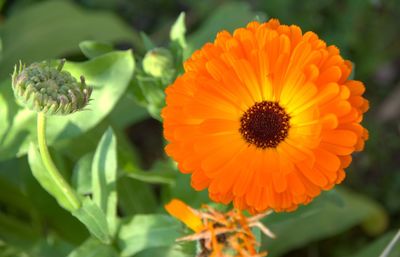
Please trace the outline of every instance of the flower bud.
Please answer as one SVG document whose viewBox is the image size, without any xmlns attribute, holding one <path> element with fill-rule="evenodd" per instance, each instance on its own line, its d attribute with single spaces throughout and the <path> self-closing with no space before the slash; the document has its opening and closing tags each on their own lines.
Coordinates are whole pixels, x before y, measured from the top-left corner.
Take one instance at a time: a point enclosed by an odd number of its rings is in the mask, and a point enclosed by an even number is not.
<svg viewBox="0 0 400 257">
<path fill-rule="evenodd" d="M 170 51 L 164 48 L 156 48 L 152 50 L 146 53 L 146 54 L 143 61 L 143 68 L 146 73 L 152 76 L 158 78 L 167 77 L 171 76 L 169 75 L 174 72 L 174 66 L 173 57 Z"/>
<path fill-rule="evenodd" d="M 23 106 L 37 112 L 42 112 L 49 115 L 66 115 L 83 109 L 88 104 L 92 92 L 92 88 L 86 85 L 84 77 L 82 75 L 79 82 L 68 72 L 62 70 L 65 60 L 61 60 L 61 62 L 57 68 L 53 67 L 50 63 L 45 61 L 41 62 L 33 63 L 27 67 L 21 63 L 15 66 L 12 78 L 12 87 L 17 101 Z"/>
</svg>

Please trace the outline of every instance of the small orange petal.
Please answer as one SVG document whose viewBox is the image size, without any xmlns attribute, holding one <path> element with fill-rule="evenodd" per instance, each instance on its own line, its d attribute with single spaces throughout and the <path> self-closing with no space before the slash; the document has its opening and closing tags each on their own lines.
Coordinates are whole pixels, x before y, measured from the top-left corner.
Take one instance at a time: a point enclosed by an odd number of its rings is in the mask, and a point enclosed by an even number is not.
<svg viewBox="0 0 400 257">
<path fill-rule="evenodd" d="M 192 229 L 193 231 L 198 232 L 202 231 L 204 227 L 201 218 L 195 214 L 195 212 L 187 205 L 183 202 L 177 199 L 172 199 L 169 203 L 165 205 L 165 208 L 170 215 L 176 218 L 182 222 L 188 227 Z"/>
</svg>

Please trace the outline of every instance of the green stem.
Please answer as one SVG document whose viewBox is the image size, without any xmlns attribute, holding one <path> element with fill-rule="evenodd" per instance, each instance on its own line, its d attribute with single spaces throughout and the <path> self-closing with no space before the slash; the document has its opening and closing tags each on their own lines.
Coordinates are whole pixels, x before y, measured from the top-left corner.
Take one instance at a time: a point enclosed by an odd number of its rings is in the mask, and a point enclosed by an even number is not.
<svg viewBox="0 0 400 257">
<path fill-rule="evenodd" d="M 37 117 L 37 129 L 39 149 L 43 163 L 47 171 L 49 176 L 58 188 L 62 191 L 72 210 L 76 210 L 80 208 L 81 203 L 76 194 L 73 190 L 65 180 L 58 170 L 51 157 L 47 146 L 46 133 L 46 115 L 40 112 Z"/>
<path fill-rule="evenodd" d="M 388 257 L 391 252 L 396 244 L 400 239 L 400 230 L 399 230 L 391 241 L 386 247 L 379 257 Z"/>
</svg>

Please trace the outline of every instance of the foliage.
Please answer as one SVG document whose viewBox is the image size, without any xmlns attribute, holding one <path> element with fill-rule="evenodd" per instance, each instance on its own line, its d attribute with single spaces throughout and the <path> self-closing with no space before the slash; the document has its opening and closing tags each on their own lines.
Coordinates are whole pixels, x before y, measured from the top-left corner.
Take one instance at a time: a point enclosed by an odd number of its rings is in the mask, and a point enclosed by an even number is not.
<svg viewBox="0 0 400 257">
<path fill-rule="evenodd" d="M 340 46 L 346 57 L 357 63 L 356 77 L 367 82 L 367 94 L 376 110 L 367 116 L 366 124 L 372 134 L 366 152 L 357 156 L 348 173 L 348 181 L 346 185 L 333 191 L 323 193 L 316 201 L 292 213 L 276 213 L 262 220 L 278 237 L 274 240 L 262 238 L 261 250 L 268 250 L 271 256 L 316 256 L 308 253 L 317 249 L 317 256 L 336 257 L 361 257 L 378 256 L 399 228 L 400 206 L 397 196 L 400 192 L 399 157 L 400 143 L 398 125 L 400 114 L 397 108 L 387 119 L 380 119 L 382 113 L 387 113 L 389 96 L 399 88 L 400 35 L 395 32 L 399 26 L 400 4 L 396 1 L 291 1 L 253 1 L 252 5 L 243 1 L 131 1 L 53 1 L 19 0 L 0 3 L 0 256 L 67 256 L 71 257 L 90 256 L 169 256 L 178 257 L 195 256 L 195 245 L 175 243 L 175 239 L 190 234 L 181 224 L 164 213 L 163 205 L 175 196 L 195 207 L 209 202 L 206 192 L 195 192 L 190 186 L 189 177 L 180 173 L 173 162 L 160 153 L 163 146 L 159 121 L 150 127 L 142 126 L 151 119 L 161 120 L 160 112 L 164 104 L 164 89 L 183 71 L 182 63 L 193 51 L 214 38 L 216 33 L 222 29 L 232 30 L 254 19 L 264 20 L 268 17 L 278 17 L 285 23 L 297 23 L 307 30 L 316 30 L 328 43 Z M 78 209 L 66 207 L 64 196 L 46 174 L 37 147 L 36 114 L 21 107 L 15 102 L 10 83 L 10 76 L 13 66 L 20 60 L 29 62 L 67 57 L 64 68 L 77 78 L 84 74 L 87 84 L 95 88 L 87 110 L 64 117 L 49 117 L 46 135 L 56 165 L 79 198 L 81 205 Z M 165 49 L 172 58 L 169 70 L 158 77 L 144 68 L 145 54 L 157 48 Z M 400 251 L 397 245 L 390 256 L 398 256 Z M 135 134 L 148 139 L 143 144 Z"/>
</svg>

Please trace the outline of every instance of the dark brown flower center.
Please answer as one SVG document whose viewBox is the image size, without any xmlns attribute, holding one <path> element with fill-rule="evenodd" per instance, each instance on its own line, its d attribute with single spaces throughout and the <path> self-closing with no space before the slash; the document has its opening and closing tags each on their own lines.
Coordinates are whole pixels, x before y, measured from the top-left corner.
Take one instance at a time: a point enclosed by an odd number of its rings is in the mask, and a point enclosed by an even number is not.
<svg viewBox="0 0 400 257">
<path fill-rule="evenodd" d="M 252 144 L 259 148 L 265 149 L 266 148 L 274 148 L 278 146 L 280 142 L 284 140 L 287 136 L 290 125 L 289 123 L 290 117 L 278 103 L 269 101 L 263 101 L 255 104 L 244 113 L 240 120 L 241 125 L 239 130 L 245 140 L 250 144 Z"/>
</svg>

